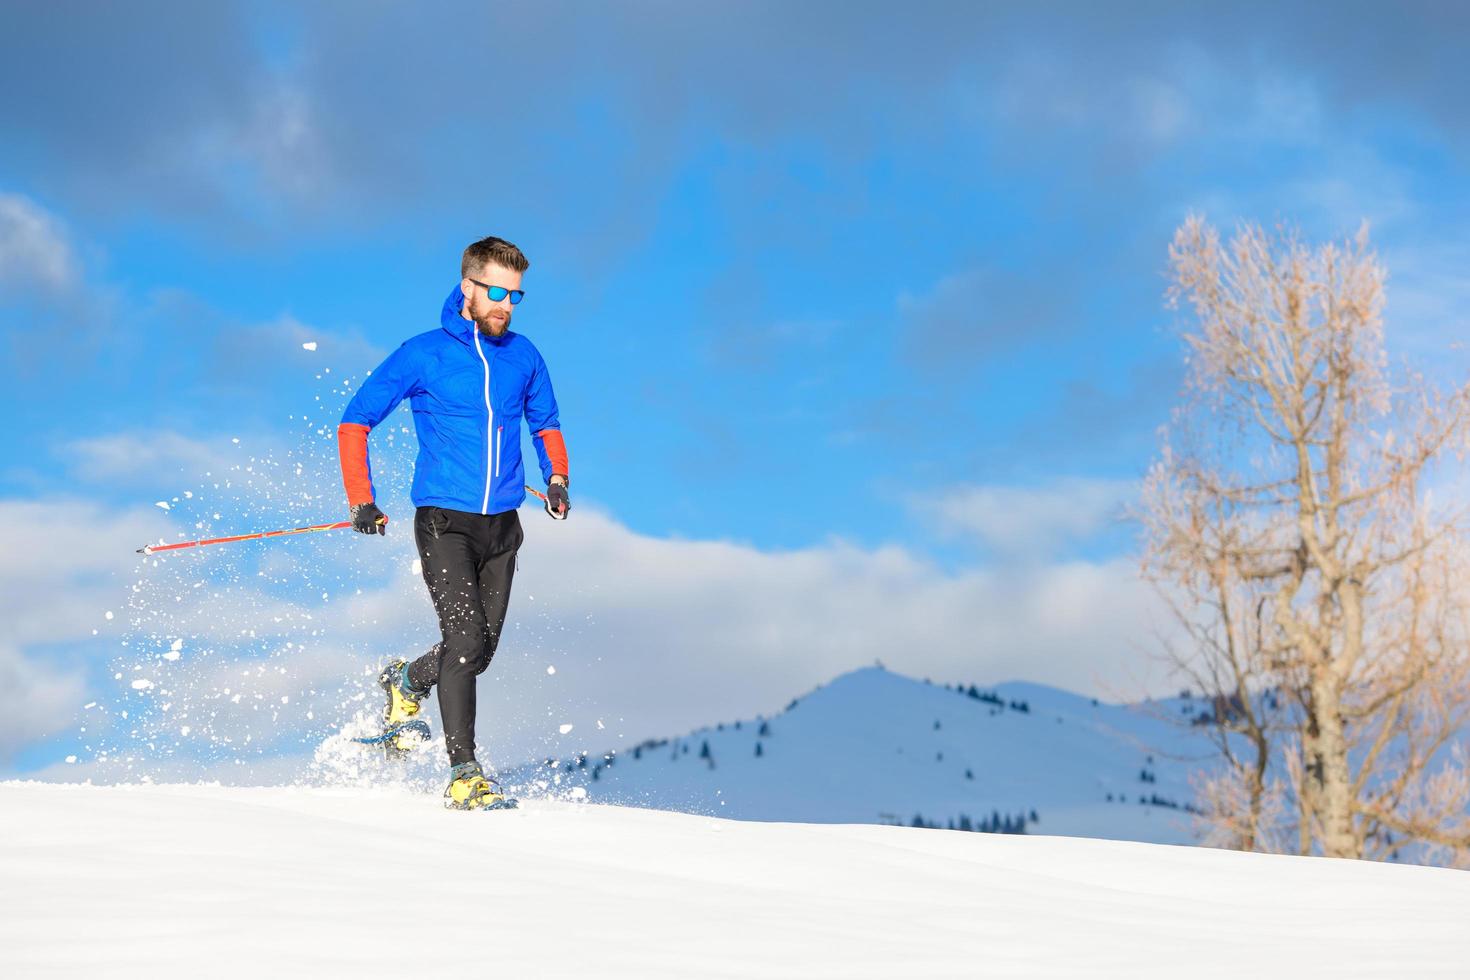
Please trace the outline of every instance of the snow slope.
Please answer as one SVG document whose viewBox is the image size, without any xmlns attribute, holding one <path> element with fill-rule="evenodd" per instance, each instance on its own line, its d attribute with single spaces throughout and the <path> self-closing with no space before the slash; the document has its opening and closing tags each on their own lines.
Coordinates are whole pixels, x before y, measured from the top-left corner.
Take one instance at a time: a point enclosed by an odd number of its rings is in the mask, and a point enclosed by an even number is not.
<svg viewBox="0 0 1470 980">
<path fill-rule="evenodd" d="M 390 791 L 149 785 L 125 787 L 0 783 L 0 933 L 6 977 L 400 977 L 414 975 L 679 978 L 1212 977 L 1463 977 L 1470 958 L 1470 874 L 1440 869 L 1250 854 L 1088 839 L 937 832 L 896 827 L 742 822 L 648 810 L 534 801 L 518 812 L 447 813 L 433 796 Z"/>
<path fill-rule="evenodd" d="M 1175 701 L 1145 706 L 1112 705 L 1037 684 L 1013 683 L 974 693 L 923 682 L 875 666 L 842 675 L 768 719 L 750 719 L 618 749 L 589 742 L 585 764 L 580 756 L 507 772 L 510 782 L 585 786 L 592 800 L 682 810 L 743 819 L 912 824 L 915 817 L 942 827 L 967 816 L 972 824 L 987 816 L 1026 817 L 1026 832 L 1178 843 L 1194 841 L 1190 817 L 1182 808 L 1193 798 L 1188 776 L 1209 753 L 1199 734 L 1158 717 L 1165 712 L 1180 718 L 1192 706 Z"/>
</svg>

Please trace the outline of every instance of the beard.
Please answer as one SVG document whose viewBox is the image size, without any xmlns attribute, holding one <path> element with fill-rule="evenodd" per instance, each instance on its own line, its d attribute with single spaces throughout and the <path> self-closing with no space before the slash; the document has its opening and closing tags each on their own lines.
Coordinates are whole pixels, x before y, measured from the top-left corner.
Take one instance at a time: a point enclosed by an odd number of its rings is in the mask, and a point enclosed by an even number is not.
<svg viewBox="0 0 1470 980">
<path fill-rule="evenodd" d="M 474 317 L 474 322 L 478 330 L 485 335 L 492 338 L 503 335 L 509 328 L 512 317 L 508 312 L 503 318 L 493 314 L 482 317 Z"/>
</svg>

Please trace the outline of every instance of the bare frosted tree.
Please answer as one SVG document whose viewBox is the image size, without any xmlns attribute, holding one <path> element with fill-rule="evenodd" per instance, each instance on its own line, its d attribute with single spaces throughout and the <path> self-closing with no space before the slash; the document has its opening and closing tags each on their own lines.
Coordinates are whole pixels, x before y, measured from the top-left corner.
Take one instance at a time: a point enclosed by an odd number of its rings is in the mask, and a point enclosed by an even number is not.
<svg viewBox="0 0 1470 980">
<path fill-rule="evenodd" d="M 1383 859 L 1411 842 L 1435 850 L 1446 863 L 1470 860 L 1470 781 L 1461 749 L 1470 719 L 1470 629 L 1464 507 L 1437 507 L 1427 485 L 1463 453 L 1470 426 L 1470 386 L 1441 393 L 1419 376 L 1390 376 L 1382 340 L 1385 271 L 1369 247 L 1366 228 L 1346 244 L 1309 247 L 1293 232 L 1244 226 L 1226 245 L 1204 220 L 1192 216 L 1178 229 L 1171 247 L 1171 303 L 1186 302 L 1194 315 L 1184 332 L 1191 383 L 1146 483 L 1141 516 L 1148 535 L 1143 567 L 1184 628 L 1169 658 L 1208 698 L 1207 726 L 1221 762 L 1200 779 L 1200 802 L 1213 842 L 1241 848 Z"/>
</svg>

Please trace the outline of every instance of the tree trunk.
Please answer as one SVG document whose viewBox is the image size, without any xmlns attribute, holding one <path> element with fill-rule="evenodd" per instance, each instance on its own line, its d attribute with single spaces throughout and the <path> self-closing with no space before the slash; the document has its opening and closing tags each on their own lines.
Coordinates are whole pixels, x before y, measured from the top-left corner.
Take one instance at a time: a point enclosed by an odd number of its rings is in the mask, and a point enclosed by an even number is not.
<svg viewBox="0 0 1470 980">
<path fill-rule="evenodd" d="M 1331 857 L 1358 858 L 1362 856 L 1362 843 L 1358 839 L 1353 823 L 1353 792 L 1346 737 L 1341 712 L 1341 695 L 1331 669 L 1315 670 L 1312 682 L 1312 704 L 1314 728 L 1309 744 L 1311 769 L 1310 777 L 1316 781 L 1315 807 L 1321 835 L 1320 842 L 1324 855 Z"/>
</svg>

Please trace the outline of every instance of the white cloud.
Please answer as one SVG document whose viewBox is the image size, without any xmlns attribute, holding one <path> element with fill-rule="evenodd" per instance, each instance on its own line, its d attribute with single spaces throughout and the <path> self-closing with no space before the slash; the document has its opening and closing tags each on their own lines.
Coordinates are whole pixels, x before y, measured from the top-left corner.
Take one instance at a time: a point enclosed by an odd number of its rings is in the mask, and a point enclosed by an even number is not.
<svg viewBox="0 0 1470 980">
<path fill-rule="evenodd" d="M 41 660 L 28 658 L 8 642 L 0 641 L 0 717 L 4 718 L 6 737 L 0 741 L 0 763 L 4 761 L 27 743 L 62 730 L 70 724 L 76 709 L 80 706 L 84 685 L 79 672 L 47 664 Z"/>
<path fill-rule="evenodd" d="M 120 580 L 137 562 L 135 550 L 167 527 L 167 517 L 153 507 L 109 508 L 97 504 L 73 501 L 0 501 L 0 525 L 6 529 L 6 560 L 0 564 L 0 620 L 5 623 L 5 640 L 20 645 L 64 642 L 90 636 L 92 628 L 104 623 L 106 610 L 116 609 L 123 596 Z"/>
<path fill-rule="evenodd" d="M 949 573 L 904 548 L 865 549 L 840 541 L 795 551 L 768 552 L 733 543 L 668 540 L 640 536 L 602 514 L 582 509 L 576 525 L 527 520 L 528 542 L 522 553 L 510 642 L 531 642 L 551 654 L 559 670 L 556 683 L 576 689 L 580 698 L 651 733 L 782 706 L 790 696 L 846 670 L 881 660 L 889 667 L 912 675 L 989 683 L 1018 677 L 1091 693 L 1124 686 L 1146 666 L 1154 603 L 1130 559 L 1017 566 L 1002 564 Z M 523 598 L 528 594 L 551 607 L 544 619 Z"/>
<path fill-rule="evenodd" d="M 320 191 L 329 181 L 327 150 L 320 139 L 313 106 L 305 89 L 284 79 L 277 79 L 259 93 L 249 122 L 236 136 L 239 155 L 256 162 L 266 180 L 293 200 L 303 200 Z"/>
<path fill-rule="evenodd" d="M 197 479 L 208 473 L 223 473 L 240 464 L 244 458 L 238 448 L 221 437 L 206 441 L 164 431 L 153 433 L 122 433 L 75 440 L 63 446 L 64 460 L 75 474 L 85 479 L 99 481 L 133 480 L 143 473 L 156 480 L 162 474 L 171 479 L 182 473 Z"/>
<path fill-rule="evenodd" d="M 58 291 L 68 282 L 79 275 L 79 261 L 59 220 L 24 195 L 0 193 L 0 289 Z"/>
<path fill-rule="evenodd" d="M 1152 146 L 1169 146 L 1183 136 L 1196 121 L 1192 118 L 1193 107 L 1188 98 L 1179 88 L 1162 79 L 1144 76 L 1128 80 L 1124 101 L 1128 108 L 1126 116 L 1131 119 L 1142 139 Z"/>
<path fill-rule="evenodd" d="M 1158 45 L 1158 55 L 1095 78 L 1088 65 L 1060 50 L 1031 47 L 1019 49 L 998 61 L 995 84 L 985 87 L 977 109 L 1003 123 L 1054 133 L 1099 132 L 1106 145 L 1130 159 L 1166 152 L 1200 130 L 1202 108 L 1218 75 L 1200 51 L 1188 45 Z"/>
<path fill-rule="evenodd" d="M 1084 478 L 1061 479 L 1039 487 L 989 486 L 955 487 L 938 494 L 911 497 L 909 503 L 914 512 L 940 518 L 943 527 L 974 536 L 988 550 L 1015 561 L 1028 557 L 1050 557 L 1067 544 L 1083 541 L 1122 520 L 1124 503 L 1136 496 L 1137 485 L 1134 481 Z"/>
<path fill-rule="evenodd" d="M 577 738 L 600 740 L 594 748 L 779 708 L 796 695 L 844 671 L 875 662 L 917 676 L 985 684 L 1021 678 L 1097 694 L 1136 693 L 1149 659 L 1155 604 L 1130 559 L 1019 564 L 1005 561 L 951 573 L 906 548 L 866 548 L 838 540 L 798 550 L 766 551 L 733 542 L 665 539 L 638 534 L 583 501 L 570 522 L 554 524 L 530 507 L 507 629 L 493 667 L 481 681 L 480 736 L 491 758 L 508 760 L 570 750 L 557 726 L 573 723 Z M 99 508 L 6 504 L 0 519 L 40 527 L 42 512 L 77 529 L 44 564 L 26 571 L 38 584 L 24 595 L 0 597 L 0 615 L 20 617 L 24 644 L 79 636 L 110 604 L 129 599 L 117 633 L 134 639 L 122 680 L 90 694 L 136 708 L 166 700 L 200 732 L 286 743 L 375 705 L 374 667 L 393 655 L 415 656 L 437 640 L 437 627 L 421 580 L 412 570 L 413 547 L 406 518 L 387 539 L 321 535 L 311 550 L 289 539 L 236 552 L 182 553 L 129 576 L 144 583 L 141 594 L 122 581 L 69 593 L 66 584 L 106 564 L 87 555 L 123 552 L 151 537 L 131 514 L 126 531 L 107 525 Z M 1023 518 L 1042 534 L 1058 533 L 1050 501 Z M 179 661 L 163 659 L 175 636 L 186 636 Z M 64 681 L 31 656 L 36 680 Z M 75 627 L 49 635 L 45 625 L 59 616 Z M 147 513 L 153 528 L 182 516 Z M 205 589 L 191 586 L 205 574 L 222 581 Z M 141 677 L 155 686 L 136 693 L 127 685 Z M 73 540 L 101 527 L 104 540 Z M 51 701 L 82 695 L 65 687 Z"/>
<path fill-rule="evenodd" d="M 1470 334 L 1470 246 L 1461 238 L 1435 241 L 1425 237 L 1401 244 L 1389 242 L 1381 247 L 1381 256 L 1389 272 L 1385 318 L 1387 335 L 1390 346 L 1412 354 L 1416 368 L 1449 367 L 1452 372 L 1463 378 L 1465 341 Z M 1448 347 L 1460 350 L 1460 355 L 1448 355 Z"/>
<path fill-rule="evenodd" d="M 0 714 L 8 736 L 0 743 L 0 761 L 30 741 L 65 729 L 82 703 L 84 684 L 77 658 L 49 652 L 92 640 L 93 629 L 112 631 L 105 613 L 120 606 L 123 591 L 116 576 L 134 565 L 134 549 L 161 529 L 163 516 L 150 508 L 118 509 L 71 501 L 32 502 L 0 501 L 0 525 L 6 529 L 6 560 L 0 564 L 0 620 L 5 626 L 0 641 Z M 34 652 L 44 645 L 48 653 Z"/>
</svg>

